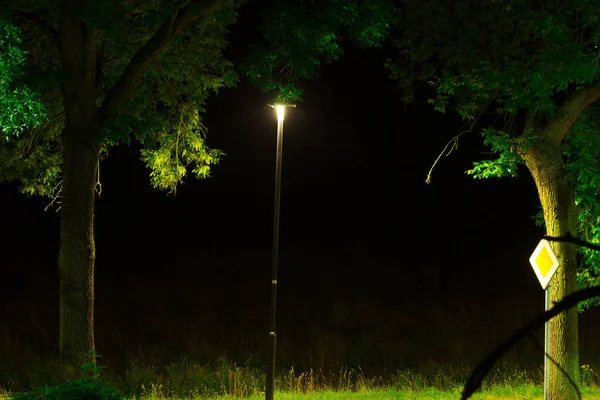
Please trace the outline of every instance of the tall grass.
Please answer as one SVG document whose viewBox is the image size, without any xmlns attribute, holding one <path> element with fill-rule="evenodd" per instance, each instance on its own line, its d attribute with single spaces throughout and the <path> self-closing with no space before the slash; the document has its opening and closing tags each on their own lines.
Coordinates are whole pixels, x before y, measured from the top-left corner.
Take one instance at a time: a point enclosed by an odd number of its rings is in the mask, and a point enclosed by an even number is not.
<svg viewBox="0 0 600 400">
<path fill-rule="evenodd" d="M 139 356 L 129 355 L 126 369 L 121 373 L 104 371 L 102 378 L 114 384 L 121 393 L 138 398 L 201 398 L 227 396 L 238 398 L 247 398 L 264 392 L 265 382 L 264 369 L 251 366 L 256 361 L 251 359 L 243 366 L 223 357 L 211 362 L 203 362 L 184 357 L 179 361 L 162 365 L 148 364 Z M 367 375 L 359 368 L 343 367 L 336 371 L 325 373 L 319 370 L 280 369 L 276 375 L 275 388 L 281 392 L 303 394 L 316 392 L 337 391 L 363 392 L 384 388 L 396 391 L 419 392 L 435 389 L 441 391 L 459 391 L 473 366 L 465 364 L 427 362 L 416 368 L 398 370 L 382 375 Z M 14 376 L 7 380 L 5 376 L 0 386 L 0 392 L 14 393 L 40 386 L 52 386 L 64 381 L 64 377 L 56 373 L 60 369 L 51 361 L 40 361 L 32 364 L 29 369 L 15 372 Z M 505 362 L 497 366 L 484 382 L 482 389 L 492 391 L 500 389 L 540 386 L 543 372 L 539 368 L 531 371 L 520 369 L 509 363 Z M 582 386 L 599 390 L 600 380 L 597 372 L 587 365 L 582 370 Z"/>
<path fill-rule="evenodd" d="M 233 361 L 221 358 L 213 362 L 204 363 L 193 361 L 186 357 L 177 362 L 159 366 L 140 363 L 140 358 L 130 357 L 128 367 L 122 375 L 106 374 L 102 377 L 116 386 L 120 392 L 131 398 L 147 399 L 236 398 L 247 398 L 260 396 L 264 392 L 265 382 L 264 370 L 248 365 L 238 365 Z M 278 392 L 298 395 L 314 393 L 339 392 L 365 393 L 384 389 L 400 393 L 414 393 L 449 392 L 458 394 L 471 367 L 466 365 L 428 363 L 421 368 L 400 370 L 381 376 L 366 376 L 363 371 L 344 367 L 337 371 L 327 374 L 311 369 L 304 371 L 298 371 L 293 368 L 286 370 L 280 370 L 276 377 L 275 387 Z M 517 369 L 511 365 L 504 363 L 497 367 L 484 383 L 482 390 L 501 398 L 510 398 L 510 393 L 519 392 L 539 392 L 540 386 L 541 371 L 533 371 L 533 375 L 526 371 Z M 60 378 L 46 373 L 56 369 L 56 364 L 45 364 L 46 369 L 39 366 L 30 370 L 31 378 L 30 382 L 37 382 L 36 386 L 53 386 Z M 582 386 L 588 391 L 593 390 L 596 395 L 600 394 L 600 380 L 597 373 L 588 366 L 583 368 L 586 378 L 582 380 Z M 12 384 L 0 386 L 0 394 L 13 393 L 28 389 L 12 380 Z M 43 374 L 36 376 L 36 371 Z"/>
</svg>

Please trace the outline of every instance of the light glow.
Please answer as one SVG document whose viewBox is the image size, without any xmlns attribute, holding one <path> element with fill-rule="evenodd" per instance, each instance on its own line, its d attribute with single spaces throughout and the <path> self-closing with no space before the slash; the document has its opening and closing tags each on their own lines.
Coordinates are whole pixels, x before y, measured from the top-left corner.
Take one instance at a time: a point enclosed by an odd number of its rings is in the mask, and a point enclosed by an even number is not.
<svg viewBox="0 0 600 400">
<path fill-rule="evenodd" d="M 284 120 L 285 112 L 285 106 L 281 105 L 277 105 L 279 106 L 275 106 L 275 107 L 277 114 L 278 121 L 282 121 Z"/>
</svg>

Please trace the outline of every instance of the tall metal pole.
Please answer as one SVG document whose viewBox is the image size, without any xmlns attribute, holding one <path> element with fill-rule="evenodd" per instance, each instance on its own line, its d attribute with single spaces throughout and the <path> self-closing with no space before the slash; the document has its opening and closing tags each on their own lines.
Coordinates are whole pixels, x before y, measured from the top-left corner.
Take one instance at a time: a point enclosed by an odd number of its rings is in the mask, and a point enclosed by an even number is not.
<svg viewBox="0 0 600 400">
<path fill-rule="evenodd" d="M 549 347 L 549 321 L 546 321 L 544 331 L 544 393 L 544 400 L 548 400 L 548 392 L 549 378 L 548 374 L 549 372 L 549 359 L 548 355 L 550 350 Z M 548 285 L 545 290 L 545 311 L 548 311 L 550 308 L 550 285 Z"/>
<path fill-rule="evenodd" d="M 271 297 L 270 312 L 270 326 L 268 336 L 268 353 L 265 400 L 273 400 L 274 390 L 274 378 L 276 359 L 276 305 L 277 283 L 278 261 L 279 239 L 280 198 L 282 167 L 283 135 L 284 106 L 276 106 L 278 120 L 277 131 L 276 160 L 275 188 L 274 209 L 273 243 L 272 262 Z"/>
</svg>

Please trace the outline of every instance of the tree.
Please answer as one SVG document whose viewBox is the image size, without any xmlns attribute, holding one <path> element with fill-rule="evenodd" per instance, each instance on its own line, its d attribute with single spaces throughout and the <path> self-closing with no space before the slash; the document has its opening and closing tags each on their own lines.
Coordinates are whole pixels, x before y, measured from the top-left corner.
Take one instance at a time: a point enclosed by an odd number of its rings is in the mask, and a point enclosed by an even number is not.
<svg viewBox="0 0 600 400">
<path fill-rule="evenodd" d="M 600 216 L 598 174 L 600 163 L 600 137 L 596 128 L 597 102 L 600 97 L 600 72 L 598 68 L 600 32 L 597 22 L 600 18 L 600 4 L 594 1 L 530 1 L 496 0 L 488 2 L 466 2 L 418 0 L 404 2 L 394 38 L 397 55 L 386 63 L 392 75 L 399 82 L 407 101 L 413 100 L 414 82 L 425 81 L 433 85 L 438 95 L 429 101 L 440 113 L 451 107 L 470 125 L 469 133 L 483 118 L 492 122 L 481 131 L 485 143 L 498 157 L 477 162 L 468 173 L 477 178 L 516 176 L 520 164 L 525 164 L 537 186 L 547 236 L 559 237 L 578 234 L 587 241 L 598 241 L 600 237 Z M 550 324 L 550 355 L 562 366 L 568 377 L 552 364 L 549 371 L 550 399 L 573 399 L 578 395 L 568 379 L 579 382 L 577 310 L 569 310 L 555 317 Z M 576 246 L 568 242 L 558 242 L 553 245 L 561 265 L 551 283 L 551 301 L 558 302 L 576 290 L 578 262 Z M 599 283 L 598 255 L 588 250 L 583 250 L 584 267 L 578 276 L 581 287 Z M 456 146 L 461 133 L 449 143 Z"/>
<path fill-rule="evenodd" d="M 238 2 L 231 0 L 126 0 L 122 1 L 64 0 L 59 2 L 20 0 L 3 1 L 0 28 L 0 119 L 3 140 L 0 146 L 0 181 L 20 180 L 23 193 L 49 196 L 60 206 L 60 243 L 59 256 L 60 300 L 60 355 L 66 366 L 73 368 L 94 357 L 94 269 L 95 265 L 94 210 L 96 192 L 101 190 L 99 175 L 100 161 L 110 147 L 136 140 L 142 144 L 141 157 L 150 170 L 151 183 L 158 188 L 173 191 L 189 171 L 199 179 L 209 176 L 211 166 L 218 162 L 222 152 L 206 147 L 200 113 L 207 96 L 221 87 L 234 85 L 237 78 L 232 66 L 222 55 L 226 42 L 227 26 L 235 21 Z"/>
</svg>

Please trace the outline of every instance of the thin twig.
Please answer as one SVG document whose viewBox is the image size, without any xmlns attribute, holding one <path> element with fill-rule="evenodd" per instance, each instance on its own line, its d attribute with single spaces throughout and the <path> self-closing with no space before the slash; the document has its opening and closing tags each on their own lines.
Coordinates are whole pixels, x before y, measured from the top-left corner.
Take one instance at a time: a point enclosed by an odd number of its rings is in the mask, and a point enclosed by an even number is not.
<svg viewBox="0 0 600 400">
<path fill-rule="evenodd" d="M 458 149 L 458 140 L 463 134 L 470 133 L 479 119 L 483 112 L 483 110 L 473 122 L 469 128 L 469 129 L 462 132 L 455 136 L 447 143 L 434 162 L 426 176 L 426 182 L 428 185 L 431 181 L 431 177 L 433 170 L 436 166 L 439 161 L 446 152 L 445 157 L 450 155 L 454 150 Z M 448 152 L 447 150 L 450 145 L 452 145 Z"/>
</svg>

